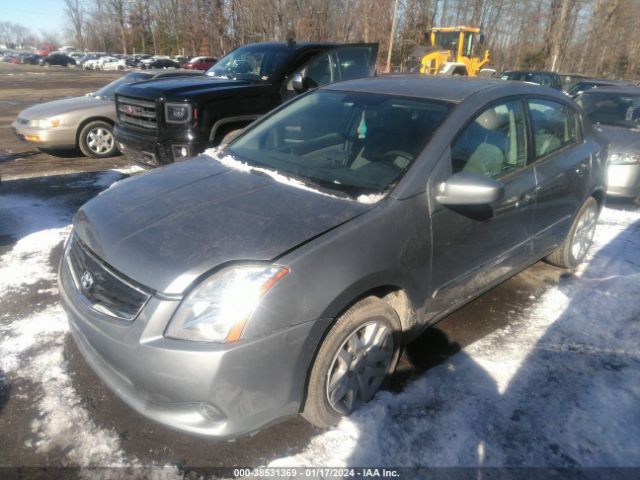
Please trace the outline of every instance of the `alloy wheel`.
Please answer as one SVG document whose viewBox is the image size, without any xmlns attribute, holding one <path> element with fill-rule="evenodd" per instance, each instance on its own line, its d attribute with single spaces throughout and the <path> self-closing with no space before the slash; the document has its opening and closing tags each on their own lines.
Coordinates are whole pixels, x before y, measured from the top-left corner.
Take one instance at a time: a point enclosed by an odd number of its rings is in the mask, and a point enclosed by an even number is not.
<svg viewBox="0 0 640 480">
<path fill-rule="evenodd" d="M 586 209 L 580 218 L 576 227 L 571 248 L 571 254 L 576 261 L 581 261 L 585 255 L 592 242 L 597 222 L 597 207 L 593 205 Z"/>
<path fill-rule="evenodd" d="M 332 408 L 343 415 L 348 415 L 373 397 L 383 382 L 393 358 L 394 348 L 392 330 L 384 323 L 380 321 L 372 321 L 361 326 L 349 335 L 338 350 L 331 363 L 327 373 L 326 390 L 327 399 Z"/>
<path fill-rule="evenodd" d="M 90 150 L 96 154 L 103 155 L 111 151 L 114 147 L 114 139 L 112 133 L 104 127 L 97 127 L 90 130 L 87 135 L 87 145 Z"/>
</svg>

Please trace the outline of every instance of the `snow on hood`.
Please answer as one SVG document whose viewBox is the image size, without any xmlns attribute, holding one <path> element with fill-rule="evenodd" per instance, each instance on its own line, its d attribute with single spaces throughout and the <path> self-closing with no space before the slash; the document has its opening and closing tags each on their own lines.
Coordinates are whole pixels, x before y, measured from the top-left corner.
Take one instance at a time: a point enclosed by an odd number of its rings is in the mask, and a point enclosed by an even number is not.
<svg viewBox="0 0 640 480">
<path fill-rule="evenodd" d="M 223 155 L 218 146 L 207 150 L 203 153 L 213 158 L 228 168 L 249 173 L 252 172 L 259 172 L 268 175 L 275 180 L 281 183 L 305 190 L 335 198 L 343 198 L 319 190 L 309 186 L 297 179 L 281 174 L 276 170 L 252 166 L 247 163 L 239 161 L 229 154 Z M 367 195 L 359 195 L 355 200 L 360 203 L 369 204 L 373 204 L 383 199 L 387 195 L 383 194 L 369 194 Z"/>
</svg>

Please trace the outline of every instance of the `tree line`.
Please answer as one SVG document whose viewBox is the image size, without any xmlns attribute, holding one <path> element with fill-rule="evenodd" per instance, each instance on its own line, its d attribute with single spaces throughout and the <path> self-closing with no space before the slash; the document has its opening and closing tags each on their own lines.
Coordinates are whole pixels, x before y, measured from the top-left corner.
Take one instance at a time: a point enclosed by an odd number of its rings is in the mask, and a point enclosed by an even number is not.
<svg viewBox="0 0 640 480">
<path fill-rule="evenodd" d="M 68 36 L 76 47 L 90 51 L 221 56 L 236 46 L 251 42 L 294 39 L 298 41 L 379 42 L 379 66 L 384 66 L 390 43 L 394 5 L 398 4 L 397 27 L 393 41 L 392 61 L 393 67 L 400 70 L 416 47 L 426 44 L 425 31 L 433 26 L 469 25 L 481 27 L 485 34 L 485 45 L 491 52 L 490 66 L 498 70 L 519 68 L 542 69 L 618 78 L 640 78 L 640 0 L 397 0 L 255 0 L 64 0 Z"/>
</svg>

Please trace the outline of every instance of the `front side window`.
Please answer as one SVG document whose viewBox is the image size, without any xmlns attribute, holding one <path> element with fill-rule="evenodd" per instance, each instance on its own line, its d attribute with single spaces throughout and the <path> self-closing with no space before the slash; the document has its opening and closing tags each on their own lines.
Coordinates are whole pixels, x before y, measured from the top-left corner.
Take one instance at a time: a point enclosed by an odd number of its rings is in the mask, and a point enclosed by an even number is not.
<svg viewBox="0 0 640 480">
<path fill-rule="evenodd" d="M 458 136 L 451 148 L 453 173 L 462 172 L 469 172 L 476 173 L 491 177 L 498 177 L 509 172 L 514 171 L 526 165 L 526 132 L 523 109 L 520 101 L 515 100 L 493 106 L 480 113 Z"/>
<path fill-rule="evenodd" d="M 532 122 L 533 136 L 536 158 L 540 158 L 557 151 L 569 145 L 576 143 L 578 139 L 577 126 L 577 114 L 573 109 L 566 105 L 557 102 L 545 100 L 531 99 L 528 102 Z"/>
<path fill-rule="evenodd" d="M 598 93 L 596 91 L 579 97 L 576 101 L 585 111 L 591 122 L 606 125 L 628 128 L 640 128 L 640 95 L 630 95 L 622 93 Z"/>
<path fill-rule="evenodd" d="M 410 166 L 449 112 L 449 105 L 441 102 L 369 93 L 319 90 L 303 97 L 271 116 L 229 145 L 227 150 L 252 166 L 267 168 L 310 184 L 351 196 L 363 194 L 382 193 L 390 189 Z"/>
</svg>

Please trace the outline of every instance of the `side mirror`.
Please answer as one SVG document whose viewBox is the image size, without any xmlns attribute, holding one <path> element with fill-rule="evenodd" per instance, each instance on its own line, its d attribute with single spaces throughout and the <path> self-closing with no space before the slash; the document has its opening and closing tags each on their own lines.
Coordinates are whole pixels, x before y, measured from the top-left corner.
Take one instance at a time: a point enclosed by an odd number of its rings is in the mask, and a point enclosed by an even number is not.
<svg viewBox="0 0 640 480">
<path fill-rule="evenodd" d="M 443 205 L 486 205 L 501 199 L 504 193 L 504 185 L 498 180 L 479 174 L 468 172 L 460 172 L 453 175 L 448 179 L 440 184 L 437 188 L 436 200 Z"/>
<path fill-rule="evenodd" d="M 293 90 L 299 93 L 303 92 L 305 90 L 304 87 L 303 82 L 304 84 L 304 78 L 301 72 L 296 72 L 298 73 L 295 73 L 290 83 Z"/>
</svg>

